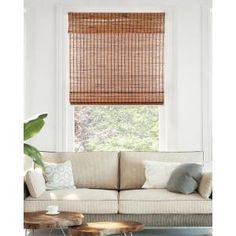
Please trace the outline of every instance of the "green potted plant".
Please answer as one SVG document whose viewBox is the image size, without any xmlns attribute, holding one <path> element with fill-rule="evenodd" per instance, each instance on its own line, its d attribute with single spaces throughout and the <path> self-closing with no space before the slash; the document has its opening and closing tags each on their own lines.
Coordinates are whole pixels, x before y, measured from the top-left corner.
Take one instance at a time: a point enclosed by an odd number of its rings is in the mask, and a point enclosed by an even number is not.
<svg viewBox="0 0 236 236">
<path fill-rule="evenodd" d="M 24 141 L 28 140 L 40 132 L 45 123 L 44 119 L 47 117 L 47 114 L 42 114 L 37 117 L 38 118 L 32 119 L 24 123 Z M 24 154 L 28 156 L 32 159 L 35 164 L 43 169 L 45 168 L 42 159 L 41 154 L 39 150 L 33 146 L 26 143 L 24 143 Z"/>
</svg>

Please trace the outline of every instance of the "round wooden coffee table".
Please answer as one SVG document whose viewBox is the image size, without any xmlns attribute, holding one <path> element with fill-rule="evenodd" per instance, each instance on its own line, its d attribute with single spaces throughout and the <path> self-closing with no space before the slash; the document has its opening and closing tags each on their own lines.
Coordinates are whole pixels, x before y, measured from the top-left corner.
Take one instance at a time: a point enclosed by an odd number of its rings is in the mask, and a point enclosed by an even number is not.
<svg viewBox="0 0 236 236">
<path fill-rule="evenodd" d="M 58 228 L 59 228 L 64 236 L 66 235 L 63 229 L 63 228 L 67 228 L 71 226 L 77 226 L 82 224 L 84 216 L 82 214 L 75 212 L 60 212 L 59 214 L 55 215 L 47 215 L 45 211 L 40 211 L 42 212 L 28 212 L 24 213 L 24 225 L 26 236 L 27 234 L 27 230 L 32 230 L 33 236 L 34 234 L 34 230 L 39 229 L 45 229 L 49 228 L 51 229 L 49 234 L 51 234 L 52 230 Z"/>
<path fill-rule="evenodd" d="M 98 222 L 90 223 L 79 226 L 69 227 L 70 233 L 71 236 L 103 236 L 117 234 L 121 233 L 125 235 L 129 234 L 132 236 L 132 233 L 135 232 L 141 231 L 144 229 L 144 225 L 142 223 L 129 221 L 120 221 L 116 222 Z"/>
</svg>

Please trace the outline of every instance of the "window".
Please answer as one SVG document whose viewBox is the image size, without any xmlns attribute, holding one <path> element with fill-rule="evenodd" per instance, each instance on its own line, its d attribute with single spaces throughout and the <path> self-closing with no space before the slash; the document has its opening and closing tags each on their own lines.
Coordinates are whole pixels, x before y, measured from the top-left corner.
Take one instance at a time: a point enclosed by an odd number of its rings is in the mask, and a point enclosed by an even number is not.
<svg viewBox="0 0 236 236">
<path fill-rule="evenodd" d="M 75 106 L 74 111 L 74 119 L 75 123 L 74 134 L 74 151 L 82 152 L 83 151 L 158 151 L 159 131 L 159 121 L 158 106 L 110 106 L 106 106 Z"/>
<path fill-rule="evenodd" d="M 153 13 L 87 13 L 69 12 L 68 15 L 70 86 L 69 92 L 70 104 L 74 106 L 74 151 L 157 151 L 159 148 L 159 116 L 158 105 L 164 105 L 165 92 L 164 89 L 164 46 L 165 24 L 165 12 Z"/>
</svg>

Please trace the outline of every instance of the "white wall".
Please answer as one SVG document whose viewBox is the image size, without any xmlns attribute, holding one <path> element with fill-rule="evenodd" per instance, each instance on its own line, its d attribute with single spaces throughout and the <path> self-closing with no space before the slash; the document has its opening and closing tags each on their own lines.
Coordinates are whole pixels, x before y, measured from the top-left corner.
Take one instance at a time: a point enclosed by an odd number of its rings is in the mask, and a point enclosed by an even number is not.
<svg viewBox="0 0 236 236">
<path fill-rule="evenodd" d="M 211 134 L 210 73 L 210 14 L 211 0 L 138 0 L 134 1 L 130 0 L 92 0 L 25 0 L 26 13 L 25 34 L 26 50 L 25 54 L 26 68 L 25 73 L 26 77 L 25 90 L 25 117 L 28 118 L 33 115 L 43 112 L 49 113 L 44 130 L 36 137 L 32 141 L 39 149 L 52 151 L 56 150 L 58 129 L 57 124 L 58 119 L 57 114 L 56 100 L 58 80 L 57 72 L 58 68 L 56 57 L 58 41 L 58 35 L 56 31 L 58 28 L 57 16 L 58 18 L 58 6 L 74 6 L 78 9 L 89 9 L 101 11 L 101 9 L 109 11 L 124 9 L 135 11 L 142 11 L 146 6 L 148 9 L 165 8 L 171 12 L 171 51 L 169 51 L 170 65 L 171 63 L 168 81 L 166 82 L 171 95 L 166 116 L 167 149 L 180 151 L 205 150 L 208 161 L 211 154 Z"/>
</svg>

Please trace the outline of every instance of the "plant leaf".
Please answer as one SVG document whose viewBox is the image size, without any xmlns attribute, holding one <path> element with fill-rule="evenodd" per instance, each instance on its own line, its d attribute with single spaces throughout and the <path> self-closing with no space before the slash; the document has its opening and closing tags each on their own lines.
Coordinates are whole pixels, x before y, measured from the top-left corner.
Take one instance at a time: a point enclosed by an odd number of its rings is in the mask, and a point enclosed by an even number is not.
<svg viewBox="0 0 236 236">
<path fill-rule="evenodd" d="M 47 115 L 49 114 L 46 113 L 39 115 L 38 119 L 39 118 L 43 119 L 47 117 Z"/>
<path fill-rule="evenodd" d="M 36 118 L 29 121 L 25 123 L 24 124 L 24 140 L 28 140 L 30 138 L 34 136 L 41 130 L 45 123 L 43 119 L 47 117 L 47 114 L 42 114 L 40 115 Z"/>
<path fill-rule="evenodd" d="M 25 144 L 24 142 L 24 154 L 25 154 L 31 158 L 32 158 L 32 159 L 36 165 L 37 165 L 43 169 L 43 170 L 45 169 L 44 162 L 43 164 L 41 153 L 34 147 L 28 144 Z"/>
</svg>

